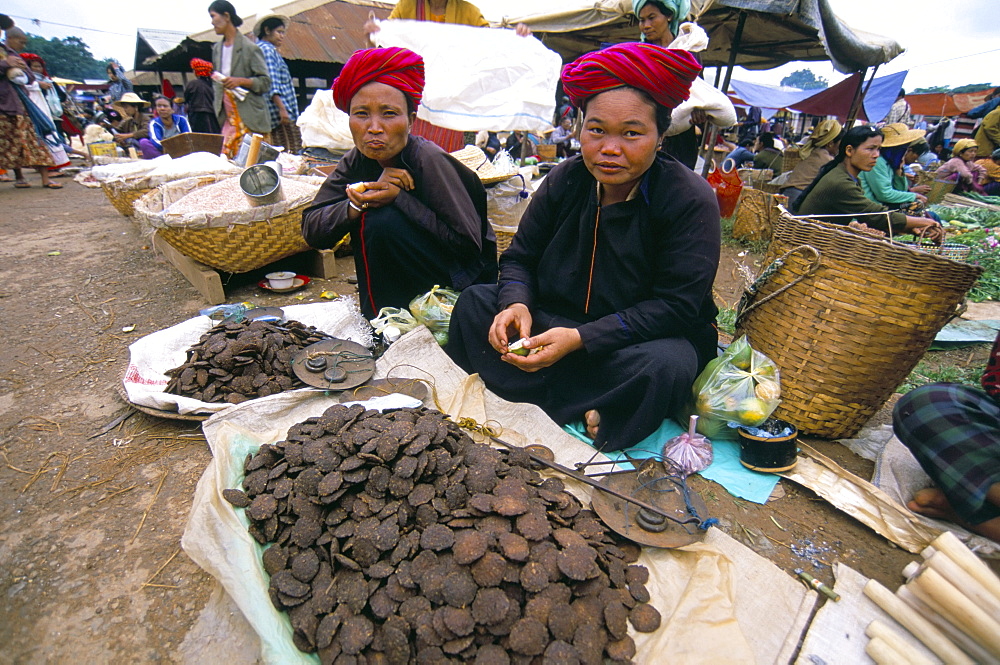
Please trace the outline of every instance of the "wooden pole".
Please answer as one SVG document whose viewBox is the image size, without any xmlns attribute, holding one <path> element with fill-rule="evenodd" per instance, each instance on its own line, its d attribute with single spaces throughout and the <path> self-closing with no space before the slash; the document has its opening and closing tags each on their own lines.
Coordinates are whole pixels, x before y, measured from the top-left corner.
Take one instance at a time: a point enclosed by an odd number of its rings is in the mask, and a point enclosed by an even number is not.
<svg viewBox="0 0 1000 665">
<path fill-rule="evenodd" d="M 1000 580 L 985 563 L 974 554 L 950 531 L 945 531 L 930 545 L 937 550 L 945 554 L 965 570 L 996 598 L 1000 599 Z"/>
<path fill-rule="evenodd" d="M 721 91 L 726 94 L 730 84 L 738 53 L 747 16 L 747 12 L 741 10 L 739 16 L 731 46 L 727 68 Z M 703 177 L 707 177 L 710 169 L 715 146 L 715 141 L 717 130 L 713 123 L 710 135 L 710 141 L 703 157 L 704 163 L 702 173 Z"/>
<path fill-rule="evenodd" d="M 927 619 L 975 662 L 981 665 L 1000 665 L 1000 659 L 995 658 L 972 638 L 957 627 L 942 613 L 943 609 L 921 591 L 915 587 L 911 589 L 909 585 L 902 585 L 897 590 L 895 595 L 922 616 Z"/>
<path fill-rule="evenodd" d="M 854 124 L 858 112 L 879 68 L 879 64 L 873 68 L 871 77 L 866 86 L 863 86 L 867 68 L 863 71 L 859 81 L 858 87 L 855 92 L 844 127 L 849 130 Z"/>
<path fill-rule="evenodd" d="M 898 662 L 904 662 L 910 665 L 934 665 L 934 661 L 925 656 L 908 642 L 905 637 L 882 621 L 875 618 L 866 629 L 866 635 L 873 640 L 878 639 L 885 641 L 894 650 L 903 656 L 903 660 Z"/>
<path fill-rule="evenodd" d="M 994 655 L 1000 658 L 1000 623 L 977 606 L 933 569 L 927 569 L 911 583 L 936 601 L 954 618 L 953 622 Z"/>
<path fill-rule="evenodd" d="M 864 589 L 864 594 L 922 642 L 946 663 L 960 665 L 975 665 L 973 661 L 927 619 L 897 597 L 875 580 L 869 580 Z"/>
</svg>

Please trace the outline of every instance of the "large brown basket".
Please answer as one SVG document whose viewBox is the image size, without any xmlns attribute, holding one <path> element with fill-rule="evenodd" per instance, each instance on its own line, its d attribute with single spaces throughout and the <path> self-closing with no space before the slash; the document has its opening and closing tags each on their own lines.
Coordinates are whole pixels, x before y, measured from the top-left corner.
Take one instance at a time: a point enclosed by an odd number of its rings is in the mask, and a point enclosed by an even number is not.
<svg viewBox="0 0 1000 665">
<path fill-rule="evenodd" d="M 201 227 L 173 226 L 164 223 L 161 213 L 173 202 L 182 197 L 184 189 L 197 177 L 162 185 L 137 203 L 137 217 L 156 228 L 157 235 L 183 254 L 210 267 L 230 273 L 249 272 L 291 255 L 311 249 L 301 234 L 301 213 L 312 201 L 311 197 L 295 203 L 283 202 L 257 209 L 266 215 L 268 208 L 278 213 L 249 223 L 226 223 L 226 214 L 217 217 L 218 225 Z M 322 183 L 322 179 L 308 176 L 290 176 L 318 185 Z"/>
<path fill-rule="evenodd" d="M 805 433 L 832 438 L 852 437 L 875 414 L 917 363 L 982 272 L 980 268 L 889 243 L 817 221 L 782 215 L 775 222 L 773 237 L 764 264 L 768 266 L 744 297 L 737 319 L 737 335 L 746 334 L 752 345 L 775 361 L 781 371 L 782 402 L 775 415 L 794 424 Z"/>
<path fill-rule="evenodd" d="M 774 223 L 780 213 L 779 206 L 787 206 L 788 198 L 784 195 L 768 193 L 754 188 L 744 187 L 740 195 L 733 222 L 732 233 L 733 237 L 740 240 L 757 241 L 770 239 Z"/>
<path fill-rule="evenodd" d="M 787 148 L 783 151 L 782 172 L 788 172 L 793 170 L 797 164 L 802 160 L 797 146 L 794 146 Z"/>
<path fill-rule="evenodd" d="M 151 191 L 153 188 L 145 187 L 135 188 L 130 186 L 124 182 L 118 181 L 116 182 L 102 182 L 101 185 L 102 190 L 109 201 L 119 213 L 127 217 L 132 217 L 134 214 L 134 202 Z"/>
</svg>

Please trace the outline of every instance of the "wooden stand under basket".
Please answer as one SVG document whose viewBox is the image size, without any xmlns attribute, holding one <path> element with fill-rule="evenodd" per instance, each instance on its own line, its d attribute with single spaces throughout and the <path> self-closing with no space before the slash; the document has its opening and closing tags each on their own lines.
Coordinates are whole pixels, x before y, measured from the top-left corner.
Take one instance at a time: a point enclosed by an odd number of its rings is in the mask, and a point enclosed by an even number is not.
<svg viewBox="0 0 1000 665">
<path fill-rule="evenodd" d="M 164 256 L 166 260 L 174 266 L 205 299 L 208 305 L 223 304 L 227 299 L 223 284 L 221 272 L 183 254 L 167 242 L 158 232 L 154 234 L 152 243 L 155 250 Z M 295 259 L 301 262 L 302 267 L 297 271 L 312 277 L 330 279 L 337 276 L 336 262 L 333 250 L 311 250 L 295 255 Z"/>
</svg>

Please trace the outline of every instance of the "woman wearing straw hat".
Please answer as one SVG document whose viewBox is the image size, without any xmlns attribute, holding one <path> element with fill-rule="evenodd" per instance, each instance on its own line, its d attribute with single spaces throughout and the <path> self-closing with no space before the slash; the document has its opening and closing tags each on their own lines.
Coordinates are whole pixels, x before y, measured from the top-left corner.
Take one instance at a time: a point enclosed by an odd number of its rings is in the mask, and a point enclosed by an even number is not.
<svg viewBox="0 0 1000 665">
<path fill-rule="evenodd" d="M 788 198 L 789 202 L 793 202 L 812 181 L 824 165 L 833 160 L 839 150 L 839 141 L 842 131 L 842 125 L 835 119 L 823 119 L 814 129 L 808 140 L 799 149 L 800 160 L 793 169 L 780 193 Z"/>
<path fill-rule="evenodd" d="M 113 103 L 113 107 L 122 114 L 122 120 L 114 139 L 118 144 L 125 148 L 134 147 L 139 150 L 139 141 L 149 137 L 148 120 L 141 109 L 149 103 L 133 92 L 128 92 L 123 95 L 119 101 Z"/>
<path fill-rule="evenodd" d="M 214 31 L 224 38 L 213 45 L 213 68 L 224 76 L 223 80 L 215 82 L 215 110 L 225 138 L 224 151 L 231 157 L 236 155 L 243 135 L 252 132 L 264 135 L 264 140 L 269 142 L 269 135 L 272 125 L 264 96 L 270 91 L 271 83 L 263 54 L 258 46 L 241 34 L 238 29 L 243 23 L 232 4 L 226 0 L 216 0 L 208 7 Z M 243 99 L 238 99 L 236 88 L 241 88 L 247 91 Z"/>
<path fill-rule="evenodd" d="M 937 179 L 942 180 L 950 179 L 956 181 L 955 193 L 970 192 L 984 193 L 982 186 L 987 176 L 986 169 L 975 162 L 978 148 L 977 143 L 972 139 L 967 138 L 957 141 L 952 152 L 953 157 L 942 165 L 936 172 Z"/>
<path fill-rule="evenodd" d="M 684 406 L 697 373 L 716 354 L 715 307 L 711 294 L 720 252 L 720 208 L 708 183 L 674 158 L 658 153 L 659 139 L 670 120 L 671 110 L 688 98 L 691 84 L 701 67 L 689 52 L 630 42 L 585 55 L 562 69 L 562 86 L 582 113 L 581 154 L 563 161 L 550 171 L 523 215 L 510 248 L 502 255 L 499 285 L 474 285 L 461 294 L 451 317 L 447 353 L 464 371 L 480 373 L 488 388 L 507 400 L 537 404 L 559 424 L 582 421 L 598 448 L 615 451 L 638 443 Z M 509 345 L 525 338 L 529 356 L 511 352 Z"/>
<path fill-rule="evenodd" d="M 899 209 L 917 214 L 927 202 L 926 195 L 930 190 L 929 185 L 919 185 L 911 188 L 908 180 L 903 173 L 903 165 L 916 162 L 917 154 L 910 150 L 910 146 L 924 138 L 925 130 L 910 129 L 904 123 L 893 123 L 882 127 L 881 131 L 884 138 L 878 159 L 872 170 L 860 173 L 858 179 L 865 194 L 869 199 L 893 209 Z"/>
<path fill-rule="evenodd" d="M 844 133 L 838 155 L 823 167 L 813 181 L 792 205 L 792 209 L 799 214 L 813 216 L 832 224 L 846 225 L 855 219 L 874 229 L 891 233 L 911 233 L 938 241 L 943 239 L 943 230 L 938 222 L 932 219 L 907 215 L 897 210 L 892 210 L 866 197 L 858 181 L 860 174 L 871 170 L 875 167 L 884 137 L 879 129 L 871 125 L 856 126 Z"/>
<path fill-rule="evenodd" d="M 348 60 L 332 87 L 335 106 L 349 115 L 349 124 L 355 147 L 344 156 L 302 216 L 303 237 L 313 248 L 331 248 L 350 232 L 358 283 L 361 312 L 371 319 L 384 307 L 406 308 L 412 299 L 439 284 L 461 290 L 473 284 L 496 282 L 496 238 L 487 220 L 485 191 L 476 174 L 428 140 L 409 134 L 424 87 L 424 63 L 421 57 L 408 49 L 392 47 L 356 51 Z"/>
</svg>

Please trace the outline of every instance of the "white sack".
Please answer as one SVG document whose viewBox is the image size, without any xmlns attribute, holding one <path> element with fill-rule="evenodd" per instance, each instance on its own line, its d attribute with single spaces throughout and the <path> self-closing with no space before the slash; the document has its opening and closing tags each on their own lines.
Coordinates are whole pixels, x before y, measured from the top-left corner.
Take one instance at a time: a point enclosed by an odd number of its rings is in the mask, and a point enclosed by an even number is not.
<svg viewBox="0 0 1000 665">
<path fill-rule="evenodd" d="M 672 111 L 670 128 L 666 132 L 666 136 L 673 136 L 688 130 L 691 126 L 691 114 L 694 109 L 699 108 L 704 110 L 713 124 L 722 129 L 737 124 L 737 117 L 735 108 L 724 92 L 714 87 L 701 78 L 696 78 L 693 82 L 689 99 L 677 107 Z M 709 41 L 706 32 L 694 23 L 683 23 L 680 27 L 678 37 L 670 44 L 669 48 L 695 52 L 706 50 Z"/>
<path fill-rule="evenodd" d="M 416 21 L 393 20 L 379 22 L 380 30 L 371 36 L 379 47 L 394 46 L 407 48 L 421 55 L 425 62 L 426 84 L 417 114 L 419 118 L 438 126 L 457 131 L 478 131 L 484 129 L 495 131 L 523 130 L 535 132 L 550 130 L 555 108 L 555 94 L 562 63 L 559 55 L 545 47 L 536 37 L 519 37 L 511 29 L 494 29 Z"/>
<path fill-rule="evenodd" d="M 184 363 L 190 346 L 198 342 L 201 336 L 218 323 L 205 316 L 198 316 L 173 326 L 156 332 L 135 341 L 129 348 L 130 360 L 123 382 L 129 401 L 135 404 L 166 411 L 175 411 L 182 414 L 218 412 L 230 407 L 230 403 L 211 403 L 163 392 L 169 380 L 165 372 Z M 296 305 L 282 307 L 287 319 L 296 320 L 308 326 L 312 326 L 335 337 L 370 346 L 372 341 L 365 322 L 353 299 L 341 298 L 331 302 Z"/>
<path fill-rule="evenodd" d="M 349 116 L 335 106 L 333 101 L 332 90 L 317 90 L 311 102 L 299 116 L 297 123 L 301 133 L 303 147 L 320 147 L 332 151 L 339 151 L 346 152 L 355 146 L 349 130 Z"/>
</svg>

